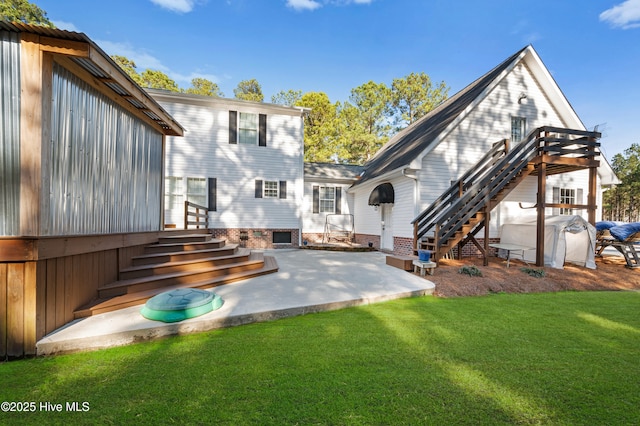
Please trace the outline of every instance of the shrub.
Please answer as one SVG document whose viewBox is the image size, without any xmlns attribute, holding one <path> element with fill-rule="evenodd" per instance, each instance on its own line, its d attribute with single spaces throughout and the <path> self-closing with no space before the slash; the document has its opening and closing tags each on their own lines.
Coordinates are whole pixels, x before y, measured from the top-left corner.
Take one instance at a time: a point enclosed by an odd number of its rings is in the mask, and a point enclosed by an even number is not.
<svg viewBox="0 0 640 426">
<path fill-rule="evenodd" d="M 538 269 L 526 267 L 521 267 L 520 270 L 525 273 L 533 277 L 537 278 L 541 278 L 545 276 L 545 271 L 542 269 Z"/>
<path fill-rule="evenodd" d="M 477 276 L 482 277 L 482 273 L 475 265 L 473 266 L 463 266 L 459 271 L 460 274 L 466 274 L 470 276 Z"/>
</svg>

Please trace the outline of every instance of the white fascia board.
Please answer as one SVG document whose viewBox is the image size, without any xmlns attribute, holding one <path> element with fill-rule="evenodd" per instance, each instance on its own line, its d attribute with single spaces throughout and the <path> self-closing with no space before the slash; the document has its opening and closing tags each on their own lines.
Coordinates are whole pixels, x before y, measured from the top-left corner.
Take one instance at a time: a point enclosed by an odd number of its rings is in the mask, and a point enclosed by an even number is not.
<svg viewBox="0 0 640 426">
<path fill-rule="evenodd" d="M 295 116 L 304 116 L 310 112 L 312 108 L 302 107 L 292 107 L 281 105 L 234 99 L 189 94 L 164 91 L 152 89 L 146 89 L 149 95 L 157 101 L 182 103 L 192 105 L 203 106 L 221 110 L 239 110 L 245 112 L 275 114 Z"/>
</svg>

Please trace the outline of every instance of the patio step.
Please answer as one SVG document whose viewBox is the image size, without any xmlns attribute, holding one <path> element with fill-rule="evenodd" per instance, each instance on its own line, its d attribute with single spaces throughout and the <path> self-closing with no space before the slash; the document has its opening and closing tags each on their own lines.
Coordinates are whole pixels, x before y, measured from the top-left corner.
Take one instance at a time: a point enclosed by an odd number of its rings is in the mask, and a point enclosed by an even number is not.
<svg viewBox="0 0 640 426">
<path fill-rule="evenodd" d="M 223 239 L 215 239 L 211 238 L 203 241 L 187 241 L 179 239 L 169 240 L 163 239 L 168 242 L 152 244 L 145 246 L 144 251 L 145 254 L 149 254 L 168 253 L 186 251 L 192 251 L 205 250 L 225 247 L 227 241 Z"/>
<path fill-rule="evenodd" d="M 204 289 L 232 283 L 238 281 L 276 272 L 278 271 L 278 266 L 276 260 L 271 256 L 263 256 L 259 254 L 262 258 L 263 262 L 261 267 L 249 270 L 244 270 L 220 276 L 193 282 L 149 289 L 132 293 L 123 294 L 118 296 L 98 299 L 76 310 L 74 313 L 76 319 L 113 311 L 129 307 L 143 304 L 152 297 L 163 292 L 179 288 L 197 288 Z"/>
<path fill-rule="evenodd" d="M 264 265 L 263 257 L 261 253 L 254 253 L 245 261 L 240 261 L 228 264 L 212 266 L 204 266 L 192 269 L 155 275 L 122 280 L 106 285 L 98 289 L 98 298 L 112 297 L 124 294 L 176 285 L 185 284 L 211 279 L 221 276 L 228 275 L 244 271 L 258 269 Z"/>
<path fill-rule="evenodd" d="M 181 272 L 191 271 L 203 268 L 212 268 L 223 265 L 248 261 L 251 252 L 247 249 L 243 248 L 235 250 L 230 254 L 226 255 L 219 255 L 207 257 L 197 257 L 193 259 L 183 259 L 153 264 L 148 264 L 130 267 L 120 271 L 120 279 L 125 280 L 150 276 Z M 194 252 L 185 252 L 189 254 Z M 200 253 L 201 255 L 208 253 Z"/>
<path fill-rule="evenodd" d="M 237 252 L 238 246 L 237 244 L 228 244 L 220 248 L 216 247 L 207 249 L 186 251 L 177 251 L 162 253 L 155 253 L 136 256 L 132 258 L 132 265 L 137 266 L 148 265 L 171 262 L 175 262 L 214 257 L 228 256 Z"/>
</svg>

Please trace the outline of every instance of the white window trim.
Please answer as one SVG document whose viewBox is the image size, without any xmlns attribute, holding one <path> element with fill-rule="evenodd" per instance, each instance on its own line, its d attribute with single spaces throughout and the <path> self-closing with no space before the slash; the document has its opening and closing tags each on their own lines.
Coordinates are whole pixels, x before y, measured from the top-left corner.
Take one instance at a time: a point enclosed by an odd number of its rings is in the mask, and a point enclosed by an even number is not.
<svg viewBox="0 0 640 426">
<path fill-rule="evenodd" d="M 259 141 L 259 114 L 255 113 L 243 112 L 238 111 L 238 122 L 237 126 L 238 136 L 237 135 L 238 140 L 238 144 L 247 145 L 258 145 Z M 253 128 L 246 127 L 242 127 L 243 121 L 242 119 L 243 115 L 250 115 L 255 117 L 255 127 Z M 244 130 L 255 132 L 255 137 L 251 142 L 243 141 L 242 135 Z"/>
<path fill-rule="evenodd" d="M 166 176 L 165 179 L 165 209 L 176 209 L 181 208 L 184 200 L 184 182 L 183 177 L 179 176 Z M 170 192 L 171 185 L 166 182 L 171 180 L 175 180 L 177 184 L 175 187 L 174 192 Z M 172 199 L 175 200 L 180 200 L 180 201 L 172 203 Z"/>
<path fill-rule="evenodd" d="M 203 177 L 187 177 L 186 180 L 187 183 L 186 188 L 186 200 L 194 203 L 199 205 L 206 206 L 207 204 L 207 179 Z M 189 183 L 191 181 L 203 181 L 202 192 L 199 193 L 197 192 L 190 192 Z M 202 200 L 202 202 L 199 201 Z"/>
<path fill-rule="evenodd" d="M 319 213 L 335 214 L 336 208 L 336 187 L 324 186 L 319 186 Z M 322 198 L 323 191 L 329 190 L 328 189 L 332 190 L 333 194 L 333 198 L 330 199 L 326 198 Z M 327 210 L 323 209 L 323 201 L 331 201 L 333 207 L 331 210 Z"/>
<path fill-rule="evenodd" d="M 526 117 L 518 116 L 511 116 L 510 135 L 511 143 L 518 143 L 524 140 L 527 135 L 527 121 Z M 521 134 L 519 140 L 514 140 L 514 120 L 518 120 L 520 124 L 520 128 L 519 130 Z"/>
<path fill-rule="evenodd" d="M 279 198 L 280 196 L 280 190 L 279 192 L 280 185 L 280 181 L 263 180 L 262 187 L 263 194 L 263 198 Z M 267 188 L 268 184 L 275 184 L 275 188 Z M 273 194 L 274 189 L 275 191 L 275 195 L 268 195 L 268 191 L 270 191 L 269 194 Z"/>
</svg>

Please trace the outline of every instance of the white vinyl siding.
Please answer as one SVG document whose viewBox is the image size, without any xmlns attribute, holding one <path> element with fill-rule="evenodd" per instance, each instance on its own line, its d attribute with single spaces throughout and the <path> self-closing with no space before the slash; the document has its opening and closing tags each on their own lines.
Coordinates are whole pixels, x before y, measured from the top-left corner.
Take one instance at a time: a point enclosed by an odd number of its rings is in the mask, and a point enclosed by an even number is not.
<svg viewBox="0 0 640 426">
<path fill-rule="evenodd" d="M 281 113 L 277 109 L 263 111 L 260 104 L 256 104 L 253 111 L 243 103 L 243 109 L 258 116 L 265 112 L 268 116 L 266 134 L 268 146 L 229 143 L 229 110 L 238 110 L 238 106 L 226 100 L 207 100 L 205 105 L 173 101 L 169 102 L 161 95 L 152 94 L 168 112 L 189 131 L 182 137 L 167 137 L 166 150 L 167 161 L 165 175 L 170 176 L 199 176 L 216 178 L 216 212 L 210 213 L 210 228 L 267 228 L 296 229 L 300 228 L 303 184 L 303 124 L 298 111 L 292 111 L 292 116 Z M 255 183 L 256 179 L 275 182 L 287 181 L 287 198 L 255 198 Z M 183 212 L 176 210 L 165 210 L 166 223 L 182 223 Z"/>
<path fill-rule="evenodd" d="M 526 131 L 545 125 L 565 127 L 564 123 L 541 89 L 526 65 L 520 64 L 497 85 L 486 98 L 471 111 L 462 122 L 448 133 L 443 141 L 423 158 L 422 168 L 419 172 L 420 180 L 420 211 L 428 206 L 450 186 L 450 181 L 455 180 L 476 164 L 494 144 L 502 139 L 512 138 L 512 117 L 519 117 L 526 120 Z M 536 201 L 537 181 L 532 177 L 517 188 L 495 209 L 491 213 L 491 237 L 498 237 L 500 226 L 508 221 L 519 220 L 529 220 L 523 218 L 535 217 L 535 209 L 521 209 L 519 202 L 524 207 L 533 206 Z M 551 187 L 549 183 L 556 176 L 549 176 L 547 182 L 548 202 L 551 202 Z M 527 99 L 518 104 L 518 95 L 527 92 Z"/>
</svg>

